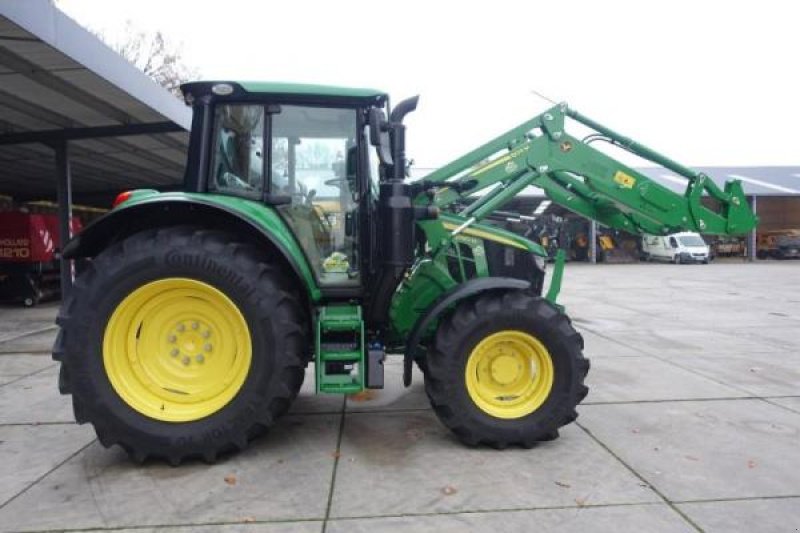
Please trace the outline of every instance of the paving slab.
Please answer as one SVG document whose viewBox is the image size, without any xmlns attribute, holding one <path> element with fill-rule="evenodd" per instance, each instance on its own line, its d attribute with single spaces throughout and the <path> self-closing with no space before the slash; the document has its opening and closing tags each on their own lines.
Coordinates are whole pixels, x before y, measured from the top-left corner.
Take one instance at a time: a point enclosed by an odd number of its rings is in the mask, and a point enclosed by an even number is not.
<svg viewBox="0 0 800 533">
<path fill-rule="evenodd" d="M 600 358 L 592 362 L 592 367 L 585 380 L 591 391 L 585 400 L 586 404 L 602 402 L 651 401 L 683 399 L 725 398 L 751 396 L 751 394 L 721 384 L 709 378 L 683 369 L 656 358 L 647 356 L 636 357 Z"/>
<path fill-rule="evenodd" d="M 680 533 L 697 531 L 665 504 L 619 506 L 517 511 L 464 513 L 380 518 L 364 518 L 352 520 L 333 520 L 329 522 L 326 531 L 330 533 L 361 533 L 402 532 L 425 533 L 459 533 L 467 531 L 501 531 L 508 533 L 546 532 L 550 531 L 584 533 L 588 531 L 616 533 L 623 532 Z"/>
<path fill-rule="evenodd" d="M 399 410 L 430 410 L 430 402 L 425 392 L 424 381 L 424 376 L 415 364 L 412 369 L 412 383 L 407 389 L 403 384 L 403 362 L 401 357 L 393 356 L 388 358 L 384 368 L 384 389 L 369 389 L 357 394 L 347 395 L 346 412 L 394 411 Z"/>
<path fill-rule="evenodd" d="M 314 364 L 312 363 L 306 368 L 304 381 L 296 399 L 295 399 L 290 408 L 289 413 L 295 414 L 316 413 L 328 413 L 330 414 L 343 412 L 344 406 L 344 398 L 338 394 L 315 394 L 315 373 Z"/>
<path fill-rule="evenodd" d="M 113 533 L 232 533 L 319 533 L 322 529 L 323 521 L 291 522 L 253 523 L 248 520 L 244 524 L 224 525 L 219 524 L 202 526 L 195 525 L 189 526 L 178 526 L 152 527 L 129 529 L 114 529 Z M 79 530 L 70 533 L 98 533 L 97 529 Z"/>
<path fill-rule="evenodd" d="M 5 331 L 10 328 L 3 327 L 2 324 L 8 324 L 14 321 L 22 321 L 29 323 L 43 322 L 53 324 L 59 308 L 60 301 L 48 301 L 34 307 L 25 307 L 19 304 L 5 303 L 0 304 L 0 331 Z"/>
<path fill-rule="evenodd" d="M 582 327 L 578 321 L 573 320 L 573 324 L 583 337 L 584 341 L 584 355 L 591 359 L 602 357 L 632 357 L 646 355 L 642 350 L 629 346 L 624 345 L 599 335 Z"/>
<path fill-rule="evenodd" d="M 707 533 L 753 532 L 764 533 L 779 533 L 794 532 L 800 530 L 800 497 L 794 498 L 743 500 L 716 502 L 706 502 L 679 504 L 678 508 Z"/>
<path fill-rule="evenodd" d="M 0 341 L 0 354 L 21 353 L 33 352 L 42 353 L 50 353 L 57 334 L 57 330 L 54 326 L 52 329 L 36 333 L 28 334 L 18 337 L 13 337 L 8 340 Z"/>
<path fill-rule="evenodd" d="M 563 428 L 561 439 L 539 445 L 532 450 L 510 449 L 499 451 L 487 448 L 469 448 L 458 442 L 430 411 L 386 413 L 347 413 L 345 420 L 331 512 L 331 517 L 346 517 L 488 510 L 612 503 L 636 503 L 660 501 L 657 495 L 575 425 Z"/>
<path fill-rule="evenodd" d="M 786 352 L 771 354 L 761 354 L 743 355 L 731 354 L 726 357 L 709 357 L 705 356 L 675 357 L 671 359 L 673 363 L 682 367 L 707 376 L 715 380 L 759 396 L 779 396 L 800 395 L 800 351 L 794 353 Z"/>
<path fill-rule="evenodd" d="M 0 387 L 0 424 L 25 424 L 67 422 L 74 422 L 71 400 L 69 396 L 62 396 L 58 389 L 58 373 L 59 365 L 50 361 L 51 365 L 41 371 Z"/>
<path fill-rule="evenodd" d="M 800 415 L 758 399 L 686 401 L 643 404 L 583 405 L 580 423 L 670 500 L 675 501 L 798 495 L 800 489 Z"/>
<path fill-rule="evenodd" d="M 712 329 L 694 329 L 690 326 L 680 327 L 670 323 L 669 327 L 640 327 L 634 331 L 603 332 L 612 335 L 614 339 L 629 346 L 638 347 L 644 354 L 665 358 L 680 356 L 713 355 L 727 356 L 733 354 L 774 353 L 788 350 L 785 342 L 772 339 L 766 343 L 759 337 L 740 335 L 736 330 Z"/>
<path fill-rule="evenodd" d="M 38 479 L 46 474 L 94 439 L 94 433 L 90 428 L 71 425 L 0 426 L 0 530 L 7 526 L 3 505 Z"/>
<path fill-rule="evenodd" d="M 290 416 L 282 419 L 272 431 L 252 444 L 246 451 L 210 465 L 200 462 L 188 463 L 176 468 L 159 463 L 137 466 L 117 447 L 108 450 L 95 443 L 66 463 L 24 494 L 0 510 L 0 523 L 5 530 L 22 531 L 70 528 L 96 528 L 227 523 L 248 521 L 324 519 L 340 422 L 337 415 L 310 415 L 301 417 Z M 56 439 L 47 439 L 52 445 L 57 445 Z"/>
<path fill-rule="evenodd" d="M 28 375 L 54 365 L 54 363 L 49 354 L 0 354 L 0 385 Z"/>
<path fill-rule="evenodd" d="M 770 398 L 768 401 L 771 403 L 777 404 L 783 407 L 794 411 L 800 414 L 800 397 L 788 397 L 786 398 Z"/>
</svg>

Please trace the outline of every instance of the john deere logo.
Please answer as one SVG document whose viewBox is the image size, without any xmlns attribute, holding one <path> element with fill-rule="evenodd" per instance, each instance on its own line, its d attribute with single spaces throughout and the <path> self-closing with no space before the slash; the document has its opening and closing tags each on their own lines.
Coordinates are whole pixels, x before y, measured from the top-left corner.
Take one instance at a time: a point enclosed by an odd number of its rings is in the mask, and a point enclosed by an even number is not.
<svg viewBox="0 0 800 533">
<path fill-rule="evenodd" d="M 513 161 L 511 161 L 506 164 L 505 168 L 505 172 L 509 174 L 514 172 L 518 169 L 518 165 Z"/>
<path fill-rule="evenodd" d="M 617 171 L 614 176 L 613 180 L 619 185 L 623 188 L 627 188 L 629 189 L 633 188 L 636 182 L 635 178 L 621 171 Z"/>
</svg>

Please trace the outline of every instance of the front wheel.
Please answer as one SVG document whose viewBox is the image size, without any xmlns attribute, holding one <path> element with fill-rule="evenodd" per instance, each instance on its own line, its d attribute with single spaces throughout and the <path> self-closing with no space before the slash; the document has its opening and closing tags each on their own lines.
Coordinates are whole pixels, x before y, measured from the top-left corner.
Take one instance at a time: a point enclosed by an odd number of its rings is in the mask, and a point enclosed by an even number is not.
<svg viewBox="0 0 800 533">
<path fill-rule="evenodd" d="M 252 247 L 226 234 L 187 226 L 141 232 L 103 251 L 79 277 L 59 316 L 60 333 L 54 348 L 54 358 L 62 362 L 60 385 L 62 392 L 72 394 L 76 421 L 92 423 L 103 446 L 119 444 L 137 461 L 155 456 L 176 464 L 191 456 L 213 461 L 219 453 L 242 448 L 286 411 L 302 384 L 304 359 L 308 350 L 302 308 L 287 279 Z"/>
<path fill-rule="evenodd" d="M 540 441 L 552 440 L 558 436 L 558 428 L 572 422 L 578 416 L 575 408 L 589 391 L 583 382 L 589 369 L 589 361 L 582 356 L 583 341 L 566 316 L 548 301 L 523 291 L 489 293 L 462 303 L 440 325 L 427 358 L 428 367 L 425 379 L 426 390 L 437 417 L 467 445 L 485 444 L 498 448 L 514 445 L 529 447 Z"/>
</svg>

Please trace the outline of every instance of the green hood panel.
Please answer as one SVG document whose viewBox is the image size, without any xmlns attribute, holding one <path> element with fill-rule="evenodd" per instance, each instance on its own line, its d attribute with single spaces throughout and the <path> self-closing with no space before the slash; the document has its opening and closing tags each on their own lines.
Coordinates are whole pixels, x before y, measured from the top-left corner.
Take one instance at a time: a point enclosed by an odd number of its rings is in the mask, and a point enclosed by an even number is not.
<svg viewBox="0 0 800 533">
<path fill-rule="evenodd" d="M 521 249 L 542 257 L 547 257 L 547 253 L 541 245 L 523 237 L 513 232 L 491 224 L 476 223 L 470 225 L 461 234 L 465 236 L 471 236 L 493 241 L 506 246 L 510 246 Z M 443 213 L 439 218 L 431 222 L 423 223 L 426 229 L 438 225 L 447 233 L 451 232 L 466 222 L 468 218 L 463 216 L 450 213 Z M 440 238 L 445 238 L 443 233 Z"/>
</svg>

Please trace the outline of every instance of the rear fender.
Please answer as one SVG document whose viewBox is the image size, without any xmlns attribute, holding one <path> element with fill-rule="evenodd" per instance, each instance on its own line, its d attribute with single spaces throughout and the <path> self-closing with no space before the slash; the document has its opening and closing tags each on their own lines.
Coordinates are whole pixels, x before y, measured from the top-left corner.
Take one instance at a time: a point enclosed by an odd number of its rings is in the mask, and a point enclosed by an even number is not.
<svg viewBox="0 0 800 533">
<path fill-rule="evenodd" d="M 219 201 L 203 198 L 210 195 L 194 195 L 185 193 L 151 196 L 139 202 L 131 201 L 99 218 L 67 243 L 63 251 L 63 257 L 70 259 L 95 256 L 113 243 L 120 241 L 137 232 L 154 228 L 188 224 L 226 231 L 251 242 L 283 263 L 306 290 L 310 302 L 315 302 L 321 298 L 321 293 L 302 249 L 287 226 L 274 210 L 252 201 L 230 197 Z"/>
</svg>

